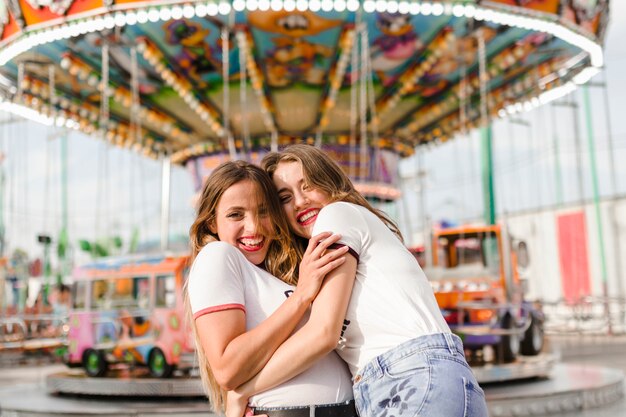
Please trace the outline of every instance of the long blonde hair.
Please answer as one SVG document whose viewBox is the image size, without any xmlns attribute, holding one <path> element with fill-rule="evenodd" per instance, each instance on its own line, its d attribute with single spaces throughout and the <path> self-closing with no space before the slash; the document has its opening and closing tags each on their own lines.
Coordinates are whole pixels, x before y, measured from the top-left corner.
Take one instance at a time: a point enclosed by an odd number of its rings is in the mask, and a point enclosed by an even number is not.
<svg viewBox="0 0 626 417">
<path fill-rule="evenodd" d="M 196 218 L 190 229 L 191 257 L 191 263 L 203 247 L 212 240 L 219 240 L 219 236 L 211 231 L 211 225 L 215 222 L 217 207 L 222 196 L 227 189 L 240 182 L 248 180 L 253 182 L 256 187 L 256 201 L 266 209 L 271 223 L 271 230 L 263 231 L 272 239 L 263 266 L 271 274 L 290 284 L 295 284 L 296 280 L 299 260 L 302 256 L 293 244 L 291 234 L 273 183 L 267 173 L 257 166 L 244 161 L 231 161 L 218 166 L 207 179 L 199 201 Z M 226 392 L 220 387 L 215 378 L 200 342 L 190 306 L 187 286 L 185 286 L 184 295 L 186 318 L 192 329 L 195 342 L 198 362 L 202 383 L 207 396 L 216 412 L 223 410 Z"/>
<path fill-rule="evenodd" d="M 310 145 L 302 144 L 294 144 L 279 152 L 273 152 L 266 155 L 263 159 L 261 164 L 264 169 L 273 177 L 279 163 L 297 162 L 302 166 L 304 180 L 307 185 L 325 192 L 330 196 L 331 202 L 342 201 L 362 206 L 380 218 L 395 235 L 403 242 L 403 237 L 397 225 L 383 212 L 374 208 L 354 187 L 350 179 L 340 167 L 323 151 Z"/>
</svg>

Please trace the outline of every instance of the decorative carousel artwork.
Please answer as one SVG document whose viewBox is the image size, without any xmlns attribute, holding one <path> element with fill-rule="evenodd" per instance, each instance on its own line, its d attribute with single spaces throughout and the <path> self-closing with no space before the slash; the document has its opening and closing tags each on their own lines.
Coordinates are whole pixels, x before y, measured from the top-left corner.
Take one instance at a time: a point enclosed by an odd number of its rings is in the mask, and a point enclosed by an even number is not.
<svg viewBox="0 0 626 417">
<path fill-rule="evenodd" d="M 378 1 L 324 0 L 144 1 L 124 0 L 0 0 L 0 92 L 6 106 L 35 110 L 43 121 L 66 125 L 152 157 L 170 155 L 174 163 L 210 169 L 214 162 L 234 157 L 249 158 L 293 142 L 308 141 L 338 154 L 350 173 L 367 182 L 387 182 L 386 165 L 393 166 L 381 151 L 400 157 L 412 154 L 416 145 L 444 141 L 458 133 L 484 124 L 489 118 L 506 116 L 522 109 L 540 105 L 590 78 L 603 63 L 602 44 L 609 8 L 608 0 Z"/>
</svg>

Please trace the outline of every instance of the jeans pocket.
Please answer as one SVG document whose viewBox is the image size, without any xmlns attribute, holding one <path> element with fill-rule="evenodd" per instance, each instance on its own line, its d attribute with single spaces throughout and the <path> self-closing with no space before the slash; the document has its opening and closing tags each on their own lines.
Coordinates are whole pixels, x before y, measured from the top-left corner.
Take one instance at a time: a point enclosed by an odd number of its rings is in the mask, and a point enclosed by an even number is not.
<svg viewBox="0 0 626 417">
<path fill-rule="evenodd" d="M 466 378 L 463 378 L 464 385 L 466 390 L 472 390 L 480 395 L 480 396 L 485 397 L 484 391 L 483 390 L 476 382 Z"/>
<path fill-rule="evenodd" d="M 430 380 L 431 374 L 428 359 L 418 355 L 411 355 L 384 368 L 384 372 L 382 376 L 369 384 L 370 409 L 372 417 L 410 417 L 418 415 L 426 400 L 430 389 Z"/>
<path fill-rule="evenodd" d="M 407 356 L 384 367 L 384 372 L 386 376 L 392 379 L 404 378 L 416 374 L 424 374 L 429 372 L 430 365 L 427 357 L 420 354 L 414 353 Z"/>
<path fill-rule="evenodd" d="M 463 379 L 465 395 L 465 404 L 464 417 L 488 417 L 488 411 L 484 392 L 480 386 L 476 382 L 464 377 Z"/>
</svg>

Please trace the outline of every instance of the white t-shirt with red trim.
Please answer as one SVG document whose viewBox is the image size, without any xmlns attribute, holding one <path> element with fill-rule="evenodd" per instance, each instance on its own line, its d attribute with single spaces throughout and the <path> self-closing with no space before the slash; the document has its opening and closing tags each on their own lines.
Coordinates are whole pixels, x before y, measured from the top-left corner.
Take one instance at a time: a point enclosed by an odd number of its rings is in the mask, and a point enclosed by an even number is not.
<svg viewBox="0 0 626 417">
<path fill-rule="evenodd" d="M 206 245 L 197 256 L 190 270 L 188 286 L 191 307 L 194 318 L 217 311 L 232 309 L 239 309 L 245 312 L 247 329 L 252 329 L 270 316 L 286 299 L 293 292 L 294 287 L 285 283 L 267 272 L 250 263 L 238 249 L 224 242 L 213 242 Z M 250 405 L 260 407 L 299 406 L 338 403 L 353 399 L 351 378 L 346 365 L 335 352 L 331 352 L 304 372 L 279 386 L 250 398 Z M 299 325 L 302 326 L 308 319 L 308 313 Z"/>
<path fill-rule="evenodd" d="M 336 202 L 325 207 L 319 212 L 312 235 L 327 231 L 343 235 L 339 243 L 348 246 L 358 262 L 356 277 L 342 332 L 343 341 L 337 351 L 348 365 L 353 375 L 375 357 L 407 341 L 423 335 L 450 332 L 449 328 L 442 316 L 431 287 L 417 261 L 404 245 L 377 216 L 362 206 L 344 202 Z"/>
</svg>

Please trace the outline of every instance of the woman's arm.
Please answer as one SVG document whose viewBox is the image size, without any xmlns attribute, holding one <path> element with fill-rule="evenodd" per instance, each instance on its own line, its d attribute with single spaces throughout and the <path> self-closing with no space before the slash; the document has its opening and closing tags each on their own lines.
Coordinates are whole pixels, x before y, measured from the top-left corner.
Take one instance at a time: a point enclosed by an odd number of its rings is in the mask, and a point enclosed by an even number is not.
<svg viewBox="0 0 626 417">
<path fill-rule="evenodd" d="M 217 382 L 226 390 L 233 389 L 253 377 L 267 362 L 278 347 L 293 331 L 316 296 L 325 275 L 345 261 L 345 251 L 326 251 L 328 247 L 337 241 L 341 236 L 323 233 L 311 239 L 301 265 L 302 277 L 294 292 L 275 312 L 258 326 L 246 332 L 245 312 L 237 309 L 226 310 L 203 315 L 194 320 L 201 344 Z"/>
<path fill-rule="evenodd" d="M 255 394 L 269 389 L 278 385 L 308 369 L 313 363 L 334 349 L 338 343 L 356 275 L 357 261 L 353 256 L 346 256 L 346 262 L 328 274 L 317 297 L 313 303 L 310 319 L 305 325 L 279 347 L 269 361 L 254 378 L 237 388 L 233 394 L 229 393 L 229 402 L 237 402 L 234 398 L 238 396 L 247 402 L 248 398 Z"/>
</svg>

